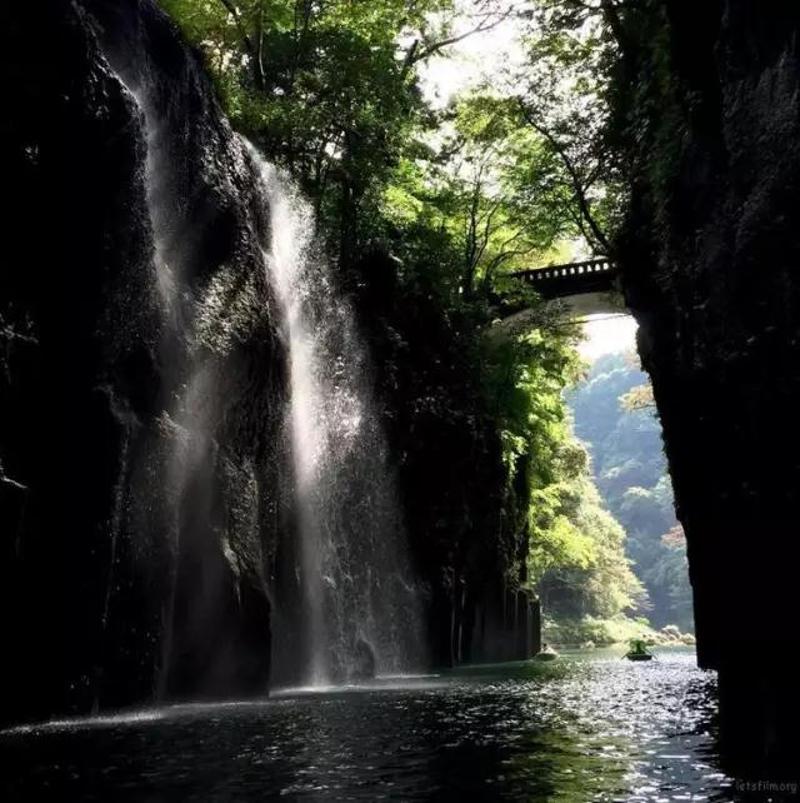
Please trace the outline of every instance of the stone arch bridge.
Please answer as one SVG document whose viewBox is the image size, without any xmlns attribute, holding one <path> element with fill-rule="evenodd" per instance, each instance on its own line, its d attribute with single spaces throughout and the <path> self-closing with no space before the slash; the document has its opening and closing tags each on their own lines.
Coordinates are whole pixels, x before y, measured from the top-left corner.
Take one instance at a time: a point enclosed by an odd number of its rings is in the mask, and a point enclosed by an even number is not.
<svg viewBox="0 0 800 803">
<path fill-rule="evenodd" d="M 571 319 L 581 320 L 591 315 L 603 314 L 614 315 L 628 314 L 621 291 L 618 266 L 607 257 L 598 257 L 584 261 L 520 270 L 505 275 L 522 281 L 536 290 L 539 296 L 548 301 L 559 301 L 564 304 Z M 513 329 L 524 328 L 538 314 L 536 310 L 517 308 L 501 313 L 498 326 L 503 329 Z"/>
<path fill-rule="evenodd" d="M 599 257 L 585 261 L 523 270 L 510 273 L 511 277 L 520 279 L 534 288 L 544 298 L 549 299 L 573 297 L 580 295 L 619 293 L 617 282 L 619 274 L 617 267 L 611 260 L 605 257 Z"/>
</svg>

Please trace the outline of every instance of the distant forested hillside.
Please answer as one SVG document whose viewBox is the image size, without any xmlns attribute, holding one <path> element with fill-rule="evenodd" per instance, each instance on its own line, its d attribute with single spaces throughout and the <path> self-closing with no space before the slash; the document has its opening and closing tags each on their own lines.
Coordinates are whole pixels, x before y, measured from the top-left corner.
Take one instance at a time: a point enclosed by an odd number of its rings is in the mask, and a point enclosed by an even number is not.
<svg viewBox="0 0 800 803">
<path fill-rule="evenodd" d="M 636 355 L 617 353 L 603 356 L 593 364 L 585 380 L 568 394 L 568 402 L 573 414 L 576 435 L 588 446 L 597 486 L 608 508 L 627 531 L 626 552 L 634 564 L 634 571 L 646 587 L 652 607 L 648 616 L 655 627 L 673 623 L 684 629 L 692 629 L 691 589 L 687 577 L 685 541 L 682 530 L 674 515 L 672 490 L 661 442 L 660 426 L 648 394 L 648 377 L 639 369 Z"/>
</svg>

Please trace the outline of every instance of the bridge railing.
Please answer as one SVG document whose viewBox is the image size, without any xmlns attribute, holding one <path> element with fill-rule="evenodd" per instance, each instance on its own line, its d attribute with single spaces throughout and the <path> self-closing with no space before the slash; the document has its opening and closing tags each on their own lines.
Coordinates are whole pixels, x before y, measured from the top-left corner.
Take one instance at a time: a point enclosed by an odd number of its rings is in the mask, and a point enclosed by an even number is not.
<svg viewBox="0 0 800 803">
<path fill-rule="evenodd" d="M 613 273 L 616 269 L 612 262 L 607 258 L 602 257 L 580 262 L 516 271 L 507 275 L 522 279 L 528 282 L 550 281 L 594 274 Z"/>
</svg>

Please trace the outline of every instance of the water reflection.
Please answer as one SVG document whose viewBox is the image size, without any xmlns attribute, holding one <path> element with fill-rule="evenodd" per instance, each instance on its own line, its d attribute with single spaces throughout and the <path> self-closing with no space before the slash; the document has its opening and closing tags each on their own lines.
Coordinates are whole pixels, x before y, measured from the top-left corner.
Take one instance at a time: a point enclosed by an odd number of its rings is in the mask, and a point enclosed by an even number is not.
<svg viewBox="0 0 800 803">
<path fill-rule="evenodd" d="M 84 720 L 4 733 L 1 740 L 6 765 L 17 769 L 3 779 L 2 799 L 166 800 L 391 799 L 579 801 L 600 800 L 728 800 L 730 784 L 717 769 L 712 733 L 714 676 L 697 670 L 689 652 L 674 652 L 648 664 L 629 664 L 616 655 L 572 656 L 549 665 L 527 664 L 482 667 L 436 677 L 392 678 L 364 687 L 319 692 L 283 691 L 267 702 L 217 706 L 182 706 L 118 718 Z"/>
</svg>

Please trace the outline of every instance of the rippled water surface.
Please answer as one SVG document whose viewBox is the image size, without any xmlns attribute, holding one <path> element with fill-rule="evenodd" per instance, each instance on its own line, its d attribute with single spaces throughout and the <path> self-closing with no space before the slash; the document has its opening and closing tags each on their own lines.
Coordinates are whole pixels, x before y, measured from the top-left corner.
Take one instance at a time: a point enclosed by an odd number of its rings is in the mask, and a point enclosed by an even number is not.
<svg viewBox="0 0 800 803">
<path fill-rule="evenodd" d="M 711 725 L 715 676 L 696 669 L 693 652 L 661 651 L 659 659 L 643 665 L 620 660 L 619 654 L 568 655 L 551 664 L 524 663 L 479 667 L 436 676 L 384 679 L 362 688 L 282 691 L 266 702 L 165 708 L 114 717 L 56 722 L 7 731 L 0 736 L 5 771 L 0 789 L 1 800 L 267 800 L 271 799 L 446 800 L 650 801 L 730 799 L 730 782 L 716 769 Z"/>
</svg>

